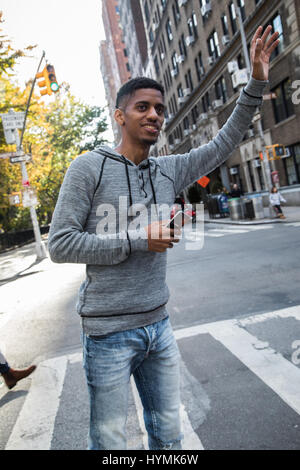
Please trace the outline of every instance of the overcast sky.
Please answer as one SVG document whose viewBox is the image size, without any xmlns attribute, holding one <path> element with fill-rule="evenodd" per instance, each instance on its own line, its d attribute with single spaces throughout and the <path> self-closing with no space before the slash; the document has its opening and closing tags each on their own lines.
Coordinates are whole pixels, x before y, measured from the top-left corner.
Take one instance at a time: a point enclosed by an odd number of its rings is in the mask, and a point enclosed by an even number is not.
<svg viewBox="0 0 300 470">
<path fill-rule="evenodd" d="M 39 0 L 0 0 L 0 7 L 5 21 L 1 26 L 3 31 L 12 41 L 13 47 L 23 49 L 29 45 L 39 45 L 30 53 L 34 57 L 20 59 L 17 69 L 17 80 L 22 87 L 27 80 L 34 77 L 43 49 L 46 53 L 47 61 L 54 65 L 58 82 L 65 81 L 71 85 L 71 92 L 84 102 L 93 105 L 104 106 L 106 103 L 103 83 L 100 70 L 99 42 L 105 38 L 101 15 L 101 0 L 52 0 L 43 2 Z M 44 97 L 43 100 L 51 100 L 53 97 Z M 111 130 L 108 134 L 108 138 L 112 139 Z"/>
</svg>

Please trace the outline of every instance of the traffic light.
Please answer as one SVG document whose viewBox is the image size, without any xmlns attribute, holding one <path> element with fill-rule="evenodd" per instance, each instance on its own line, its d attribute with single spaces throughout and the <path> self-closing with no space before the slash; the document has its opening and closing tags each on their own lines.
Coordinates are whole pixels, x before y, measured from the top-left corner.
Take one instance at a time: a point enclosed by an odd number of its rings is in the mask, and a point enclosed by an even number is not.
<svg viewBox="0 0 300 470">
<path fill-rule="evenodd" d="M 56 79 L 55 71 L 53 66 L 48 64 L 43 70 L 43 71 L 37 74 L 36 79 L 43 78 L 43 80 L 38 82 L 38 86 L 41 88 L 40 92 L 42 96 L 47 94 L 50 95 L 54 92 L 56 92 L 59 90 L 59 86 Z"/>
</svg>

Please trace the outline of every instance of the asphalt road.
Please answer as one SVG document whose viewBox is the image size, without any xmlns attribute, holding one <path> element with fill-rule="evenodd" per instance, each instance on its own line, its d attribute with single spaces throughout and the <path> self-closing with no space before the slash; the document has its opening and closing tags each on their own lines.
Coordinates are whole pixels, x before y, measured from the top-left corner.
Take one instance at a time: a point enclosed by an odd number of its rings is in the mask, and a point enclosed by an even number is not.
<svg viewBox="0 0 300 470">
<path fill-rule="evenodd" d="M 300 449 L 300 405 L 299 398 L 300 372 L 300 306 L 299 276 L 300 247 L 299 224 L 250 227 L 238 227 L 207 224 L 205 228 L 204 246 L 198 250 L 186 250 L 186 242 L 196 239 L 190 234 L 169 252 L 167 278 L 170 291 L 169 312 L 182 356 L 182 408 L 186 449 Z M 34 361 L 39 364 L 37 371 L 29 378 L 21 382 L 10 392 L 3 385 L 0 389 L 0 449 L 9 448 L 85 449 L 88 420 L 87 392 L 81 364 L 80 325 L 75 309 L 78 288 L 84 276 L 84 266 L 58 265 L 45 261 L 36 272 L 0 287 L 1 304 L 0 343 L 11 363 L 20 367 Z M 146 448 L 146 441 L 141 420 L 141 410 L 133 385 L 128 423 L 129 448 Z"/>
</svg>

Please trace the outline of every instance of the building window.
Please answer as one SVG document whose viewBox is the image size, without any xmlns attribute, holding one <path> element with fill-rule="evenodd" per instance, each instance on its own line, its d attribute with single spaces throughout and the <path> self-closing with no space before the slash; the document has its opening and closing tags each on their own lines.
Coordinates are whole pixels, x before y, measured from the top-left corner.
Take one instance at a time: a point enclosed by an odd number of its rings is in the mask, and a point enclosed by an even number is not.
<svg viewBox="0 0 300 470">
<path fill-rule="evenodd" d="M 192 118 L 193 124 L 196 124 L 197 122 L 197 120 L 199 116 L 198 110 L 198 106 L 197 105 L 193 107 L 192 110 Z"/>
<path fill-rule="evenodd" d="M 289 185 L 298 184 L 300 183 L 300 144 L 296 144 L 289 147 L 289 149 L 291 156 L 283 159 L 285 169 L 288 183 Z"/>
<path fill-rule="evenodd" d="M 277 31 L 279 34 L 278 39 L 280 39 L 280 43 L 279 44 L 273 52 L 270 58 L 270 62 L 271 61 L 276 57 L 283 51 L 284 47 L 284 40 L 283 29 L 281 17 L 278 13 L 271 19 L 271 21 L 267 24 L 271 24 L 273 28 L 273 31 Z"/>
<path fill-rule="evenodd" d="M 208 112 L 210 105 L 209 93 L 207 92 L 202 98 L 202 104 L 203 112 L 206 113 Z"/>
<path fill-rule="evenodd" d="M 177 88 L 177 93 L 178 97 L 182 97 L 184 96 L 183 91 L 182 84 L 180 84 Z"/>
<path fill-rule="evenodd" d="M 149 31 L 149 37 L 150 45 L 152 46 L 154 42 L 154 37 L 152 29 L 152 27 Z"/>
<path fill-rule="evenodd" d="M 187 24 L 188 26 L 189 36 L 194 36 L 194 38 L 196 38 L 198 37 L 197 26 L 197 20 L 195 12 L 193 12 L 192 16 L 188 19 Z"/>
<path fill-rule="evenodd" d="M 228 7 L 229 9 L 229 14 L 231 22 L 232 30 L 233 34 L 235 34 L 237 30 L 237 18 L 234 4 L 235 3 L 231 2 Z"/>
<path fill-rule="evenodd" d="M 178 72 L 178 65 L 177 60 L 176 53 L 174 52 L 171 58 L 172 63 L 172 67 L 174 71 L 176 71 L 177 74 Z"/>
<path fill-rule="evenodd" d="M 209 37 L 207 41 L 209 55 L 215 59 L 216 59 L 221 56 L 220 50 L 218 36 L 216 31 L 214 31 Z"/>
<path fill-rule="evenodd" d="M 148 4 L 147 0 L 146 0 L 144 4 L 144 8 L 145 14 L 147 25 L 149 25 L 150 20 L 150 16 Z"/>
<path fill-rule="evenodd" d="M 185 42 L 184 35 L 182 34 L 178 44 L 179 46 L 180 55 L 183 55 L 185 57 L 187 56 L 187 52 Z"/>
<path fill-rule="evenodd" d="M 166 30 L 169 43 L 170 42 L 173 40 L 173 37 L 171 23 L 169 19 L 168 18 L 166 25 Z"/>
<path fill-rule="evenodd" d="M 156 74 L 159 75 L 160 73 L 159 65 L 157 55 L 156 55 L 154 59 L 154 67 L 155 65 Z"/>
<path fill-rule="evenodd" d="M 189 128 L 189 119 L 187 115 L 183 120 L 183 126 L 184 130 L 188 130 Z"/>
<path fill-rule="evenodd" d="M 175 24 L 176 28 L 177 27 L 179 22 L 180 22 L 180 11 L 178 3 L 178 0 L 175 0 L 173 5 L 172 6 L 173 15 Z"/>
<path fill-rule="evenodd" d="M 215 85 L 215 89 L 216 99 L 222 99 L 222 100 L 224 104 L 227 100 L 227 93 L 226 84 L 225 80 L 223 76 L 222 76 L 216 81 Z"/>
<path fill-rule="evenodd" d="M 240 8 L 242 20 L 244 22 L 246 18 L 245 5 L 245 1 L 243 0 L 238 0 L 238 7 Z"/>
<path fill-rule="evenodd" d="M 229 34 L 228 22 L 226 14 L 223 14 L 221 18 L 222 25 L 223 31 L 224 36 Z"/>
<path fill-rule="evenodd" d="M 291 79 L 287 79 L 282 82 L 275 88 L 271 91 L 276 93 L 276 99 L 272 100 L 274 112 L 275 119 L 276 123 L 278 123 L 286 119 L 290 116 L 294 114 L 294 109 L 293 104 L 291 98 L 292 93 L 291 84 Z"/>
<path fill-rule="evenodd" d="M 187 73 L 186 75 L 185 73 L 186 88 L 190 88 L 191 91 L 193 91 L 194 87 L 193 88 L 193 83 L 191 74 L 191 70 L 189 69 Z"/>
<path fill-rule="evenodd" d="M 202 54 L 200 51 L 199 53 L 195 60 L 195 65 L 198 81 L 201 81 L 202 76 L 205 74 L 205 70 L 203 65 Z"/>
</svg>

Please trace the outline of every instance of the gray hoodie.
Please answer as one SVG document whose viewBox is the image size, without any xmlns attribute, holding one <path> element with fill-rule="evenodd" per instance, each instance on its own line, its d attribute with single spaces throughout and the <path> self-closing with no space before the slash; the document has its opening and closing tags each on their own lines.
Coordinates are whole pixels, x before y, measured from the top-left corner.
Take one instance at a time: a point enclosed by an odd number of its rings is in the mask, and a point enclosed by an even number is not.
<svg viewBox="0 0 300 470">
<path fill-rule="evenodd" d="M 167 252 L 157 253 L 148 251 L 148 242 L 143 229 L 139 231 L 130 228 L 136 217 L 134 209 L 131 215 L 119 219 L 120 213 L 127 212 L 127 205 L 136 209 L 136 204 L 141 203 L 150 211 L 152 204 L 166 204 L 171 207 L 176 196 L 186 187 L 222 164 L 241 141 L 252 120 L 256 107 L 261 105 L 263 88 L 268 82 L 258 81 L 251 78 L 237 101 L 236 107 L 228 120 L 212 141 L 185 154 L 155 157 L 150 157 L 137 165 L 104 145 L 76 158 L 67 170 L 59 195 L 53 216 L 49 235 L 48 248 L 52 261 L 59 263 L 86 263 L 86 278 L 80 287 L 77 305 L 77 311 L 81 317 L 84 332 L 93 335 L 104 335 L 112 332 L 141 327 L 169 316 L 166 307 L 169 297 L 169 292 L 166 282 L 166 270 Z M 105 218 L 104 208 L 114 207 L 117 217 L 116 222 L 109 225 L 107 234 L 103 234 L 99 227 Z M 120 197 L 124 207 L 120 209 Z"/>
</svg>

